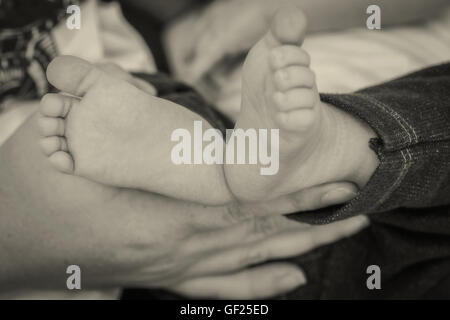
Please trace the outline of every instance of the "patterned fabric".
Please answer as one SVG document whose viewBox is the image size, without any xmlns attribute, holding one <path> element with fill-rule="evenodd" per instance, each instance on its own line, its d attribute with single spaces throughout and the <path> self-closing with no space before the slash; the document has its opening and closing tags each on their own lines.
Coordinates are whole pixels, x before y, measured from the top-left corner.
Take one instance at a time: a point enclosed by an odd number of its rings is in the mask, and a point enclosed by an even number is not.
<svg viewBox="0 0 450 320">
<path fill-rule="evenodd" d="M 11 96 L 28 99 L 40 97 L 50 90 L 45 74 L 45 70 L 50 61 L 57 55 L 57 50 L 50 32 L 58 22 L 64 18 L 68 6 L 72 4 L 78 4 L 80 1 L 64 0 L 43 0 L 37 1 L 15 0 L 0 0 L 0 112 L 2 111 L 1 103 L 6 97 Z"/>
</svg>

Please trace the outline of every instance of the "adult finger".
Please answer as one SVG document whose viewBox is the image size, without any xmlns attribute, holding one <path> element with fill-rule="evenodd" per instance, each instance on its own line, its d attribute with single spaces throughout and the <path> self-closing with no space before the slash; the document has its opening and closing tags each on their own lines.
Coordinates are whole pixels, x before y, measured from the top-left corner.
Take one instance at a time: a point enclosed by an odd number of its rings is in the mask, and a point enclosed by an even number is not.
<svg viewBox="0 0 450 320">
<path fill-rule="evenodd" d="M 358 189 L 355 184 L 348 182 L 334 182 L 309 188 L 268 201 L 252 204 L 243 204 L 239 206 L 234 206 L 229 208 L 229 213 L 238 218 L 242 216 L 276 215 L 292 213 L 302 211 L 315 210 L 329 206 L 340 204 L 344 203 L 352 199 L 357 195 Z"/>
<path fill-rule="evenodd" d="M 276 259 L 288 258 L 304 254 L 323 245 L 331 243 L 352 235 L 364 228 L 368 225 L 368 219 L 364 216 L 359 216 L 326 225 L 316 226 L 307 226 L 300 224 L 296 229 L 286 229 L 263 240 L 246 243 L 241 244 L 226 250 L 222 250 L 206 256 L 190 267 L 190 274 L 203 275 L 214 273 L 219 273 L 232 272 L 253 265 Z M 297 223 L 289 221 L 294 225 Z"/>
<path fill-rule="evenodd" d="M 187 67 L 189 81 L 194 82 L 198 81 L 220 61 L 224 58 L 227 53 L 227 49 L 228 45 L 223 38 L 219 34 L 215 34 L 213 30 L 206 30 L 201 35 L 195 45 L 192 53 L 191 60 Z"/>
<path fill-rule="evenodd" d="M 254 241 L 260 241 L 279 232 L 297 228 L 303 225 L 308 226 L 288 219 L 282 216 L 266 216 L 262 217 L 254 217 L 238 222 L 224 221 L 224 225 L 201 232 L 185 240 L 179 251 L 187 256 L 191 257 L 197 254 L 203 255 L 208 252 L 216 252 L 237 246 L 241 246 Z"/>
<path fill-rule="evenodd" d="M 344 203 L 351 200 L 357 195 L 358 189 L 355 184 L 348 182 L 336 182 L 332 183 L 324 184 L 300 191 L 287 196 L 290 198 L 293 208 L 297 211 L 301 211 L 314 210 L 330 206 Z"/>
<path fill-rule="evenodd" d="M 222 299 L 262 299 L 282 294 L 306 283 L 306 278 L 303 272 L 297 267 L 291 264 L 283 263 L 274 263 L 249 269 L 232 274 L 197 278 L 188 280 L 176 285 L 170 289 L 180 294 L 192 297 Z"/>
<path fill-rule="evenodd" d="M 192 45 L 185 59 L 189 80 L 193 82 L 197 81 L 204 75 L 227 54 L 227 48 L 230 48 L 229 38 L 230 30 L 227 28 L 228 22 L 224 24 L 224 16 L 229 15 L 228 2 L 219 1 L 212 3 L 203 10 L 199 15 L 192 31 L 195 36 L 191 41 Z"/>
</svg>

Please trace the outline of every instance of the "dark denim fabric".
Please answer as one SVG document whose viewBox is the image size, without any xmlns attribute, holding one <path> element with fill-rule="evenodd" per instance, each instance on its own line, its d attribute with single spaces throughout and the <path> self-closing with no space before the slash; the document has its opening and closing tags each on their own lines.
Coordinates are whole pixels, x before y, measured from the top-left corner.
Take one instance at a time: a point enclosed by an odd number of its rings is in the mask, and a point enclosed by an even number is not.
<svg viewBox="0 0 450 320">
<path fill-rule="evenodd" d="M 358 117 L 369 124 L 379 136 L 370 144 L 380 159 L 380 165 L 369 182 L 354 200 L 342 207 L 294 215 L 293 219 L 315 223 L 324 223 L 360 214 L 369 214 L 372 226 L 357 235 L 293 260 L 306 270 L 310 284 L 285 296 L 285 298 L 415 298 L 450 298 L 450 63 L 426 69 L 380 85 L 345 95 L 322 95 L 322 100 L 332 104 Z M 366 267 L 373 264 L 381 267 L 381 290 L 368 290 L 366 284 Z"/>
<path fill-rule="evenodd" d="M 307 274 L 308 284 L 280 298 L 284 299 L 381 298 L 450 298 L 450 63 L 426 69 L 380 85 L 344 95 L 322 94 L 322 100 L 343 109 L 369 124 L 379 136 L 369 143 L 380 159 L 380 165 L 366 186 L 355 199 L 343 206 L 289 215 L 292 219 L 317 224 L 327 223 L 361 214 L 367 214 L 371 221 L 371 226 L 354 236 L 315 250 L 303 256 L 289 259 L 302 267 Z M 231 127 L 231 123 L 211 109 L 193 90 L 164 76 L 143 76 L 158 88 L 160 96 L 185 106 L 197 112 L 218 128 Z M 381 268 L 381 290 L 369 290 L 366 285 L 368 266 L 374 264 Z"/>
</svg>

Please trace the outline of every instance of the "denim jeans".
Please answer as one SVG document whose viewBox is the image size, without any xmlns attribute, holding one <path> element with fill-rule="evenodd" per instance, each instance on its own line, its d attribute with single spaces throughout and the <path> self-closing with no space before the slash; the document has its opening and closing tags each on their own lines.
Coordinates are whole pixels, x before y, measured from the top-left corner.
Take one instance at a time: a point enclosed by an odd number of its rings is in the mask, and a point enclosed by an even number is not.
<svg viewBox="0 0 450 320">
<path fill-rule="evenodd" d="M 382 298 L 386 299 L 405 298 L 450 298 L 450 64 L 443 64 L 422 70 L 374 87 L 367 88 L 351 94 L 321 94 L 322 100 L 346 111 L 370 125 L 379 137 L 367 142 L 379 158 L 380 164 L 368 183 L 359 193 L 355 199 L 343 205 L 310 212 L 295 213 L 288 216 L 293 219 L 314 224 L 323 224 L 361 214 L 369 215 L 371 226 L 356 235 L 313 251 L 306 255 L 289 259 L 305 269 L 309 284 L 278 298 L 287 299 Z M 160 96 L 182 105 L 200 114 L 214 126 L 220 129 L 233 127 L 232 123 L 209 106 L 194 90 L 163 75 L 144 75 L 140 76 L 153 84 L 158 90 Z M 381 271 L 381 290 L 369 290 L 366 283 L 368 276 L 367 267 L 371 265 L 378 265 Z M 170 294 L 157 296 L 168 298 Z"/>
</svg>

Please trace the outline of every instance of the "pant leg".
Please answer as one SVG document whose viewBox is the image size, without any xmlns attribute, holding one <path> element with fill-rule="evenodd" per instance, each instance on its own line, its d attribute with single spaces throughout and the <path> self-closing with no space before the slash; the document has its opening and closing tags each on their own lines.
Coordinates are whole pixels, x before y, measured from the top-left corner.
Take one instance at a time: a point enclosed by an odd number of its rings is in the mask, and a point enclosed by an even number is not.
<svg viewBox="0 0 450 320">
<path fill-rule="evenodd" d="M 311 223 L 326 223 L 360 214 L 368 214 L 371 219 L 371 226 L 355 236 L 315 250 L 308 254 L 288 260 L 304 268 L 309 283 L 279 298 L 285 299 L 376 298 L 450 298 L 450 89 L 450 63 L 426 69 L 386 83 L 350 94 L 340 95 L 322 94 L 322 100 L 345 110 L 369 124 L 379 137 L 369 142 L 380 159 L 380 165 L 366 186 L 355 199 L 345 205 L 312 212 L 292 214 L 289 218 Z M 215 126 L 221 117 L 193 91 L 183 85 L 162 77 L 152 82 L 160 91 L 160 95 L 182 104 L 203 115 Z M 369 290 L 366 285 L 368 265 L 380 265 L 382 290 Z M 177 297 L 164 292 L 164 298 Z"/>
</svg>

